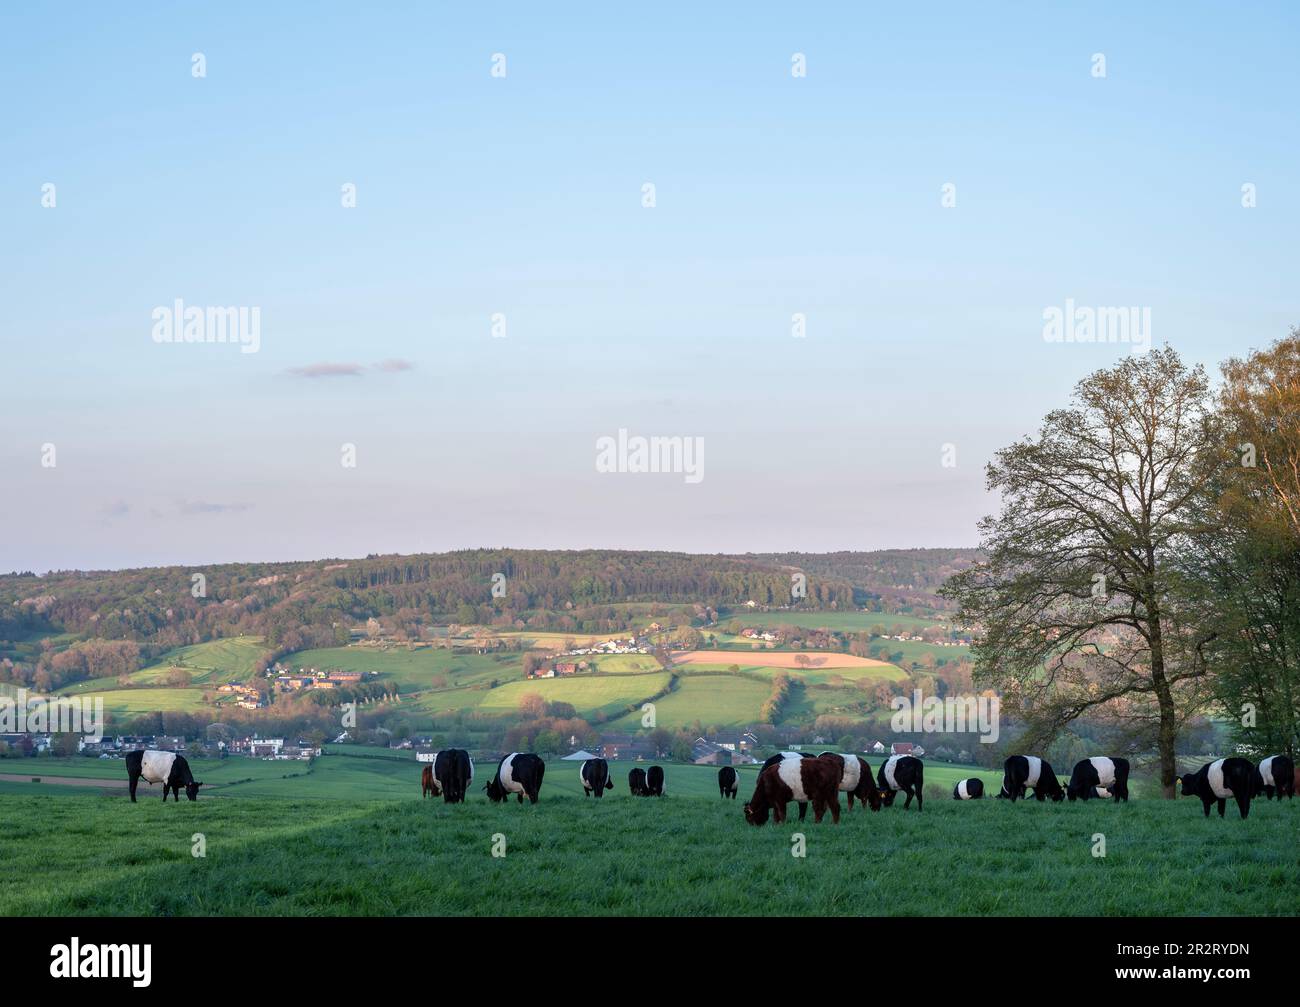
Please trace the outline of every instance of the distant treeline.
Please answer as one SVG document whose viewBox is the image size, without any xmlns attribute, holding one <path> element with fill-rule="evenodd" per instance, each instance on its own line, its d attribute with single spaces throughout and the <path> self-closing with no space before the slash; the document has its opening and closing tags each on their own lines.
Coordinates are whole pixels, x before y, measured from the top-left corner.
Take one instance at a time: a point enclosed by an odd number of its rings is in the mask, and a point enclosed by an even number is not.
<svg viewBox="0 0 1300 1007">
<path fill-rule="evenodd" d="M 706 556 L 664 552 L 469 550 L 442 554 L 286 563 L 263 563 L 102 571 L 60 571 L 37 577 L 31 573 L 0 575 L 0 643 L 62 634 L 135 645 L 109 654 L 92 649 L 55 660 L 53 652 L 42 661 L 44 685 L 56 686 L 78 678 L 123 674 L 173 648 L 236 635 L 265 637 L 267 662 L 294 650 L 347 643 L 350 628 L 376 617 L 415 633 L 434 622 L 600 634 L 627 629 L 636 613 L 629 605 L 688 606 L 703 617 L 753 601 L 758 606 L 848 611 L 865 597 L 880 597 L 905 580 L 929 588 L 949 569 L 962 563 L 961 550 L 922 550 L 878 555 L 846 553 L 829 556 Z M 792 574 L 806 573 L 806 596 L 792 599 Z"/>
</svg>

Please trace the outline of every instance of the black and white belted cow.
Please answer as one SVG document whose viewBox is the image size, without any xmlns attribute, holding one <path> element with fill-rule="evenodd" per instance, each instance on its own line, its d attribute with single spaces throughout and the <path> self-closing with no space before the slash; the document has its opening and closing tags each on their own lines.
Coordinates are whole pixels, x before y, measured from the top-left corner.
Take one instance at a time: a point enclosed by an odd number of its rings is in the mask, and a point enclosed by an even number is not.
<svg viewBox="0 0 1300 1007">
<path fill-rule="evenodd" d="M 882 801 L 880 791 L 876 784 L 870 767 L 865 760 L 854 754 L 841 754 L 830 752 L 823 752 L 817 757 L 834 759 L 842 766 L 842 775 L 838 790 L 847 794 L 848 809 L 852 809 L 855 796 L 864 806 L 868 806 L 874 811 L 879 811 Z"/>
<path fill-rule="evenodd" d="M 1204 766 L 1195 773 L 1183 775 L 1180 779 L 1182 796 L 1193 796 L 1202 799 L 1205 817 L 1209 817 L 1211 806 L 1217 802 L 1220 817 L 1224 817 L 1227 799 L 1235 798 L 1242 820 L 1248 817 L 1251 797 L 1255 784 L 1256 767 L 1247 759 L 1235 757 L 1217 760 Z"/>
<path fill-rule="evenodd" d="M 613 785 L 611 780 L 607 761 L 602 758 L 594 758 L 584 761 L 580 770 L 580 781 L 587 796 L 602 797 L 604 789 L 612 789 Z"/>
<path fill-rule="evenodd" d="M 178 803 L 180 790 L 183 786 L 189 801 L 196 801 L 202 782 L 194 781 L 187 760 L 182 756 L 174 752 L 158 750 L 137 750 L 127 754 L 124 759 L 128 773 L 130 800 L 135 803 L 138 781 L 142 778 L 151 785 L 157 783 L 163 783 L 163 801 L 166 802 L 169 789 Z"/>
<path fill-rule="evenodd" d="M 732 766 L 725 766 L 719 769 L 718 776 L 721 797 L 725 799 L 734 799 L 738 791 L 738 774 Z"/>
<path fill-rule="evenodd" d="M 803 756 L 799 753 L 782 753 L 765 763 L 758 776 L 753 797 L 744 806 L 745 819 L 750 824 L 760 826 L 766 823 L 770 815 L 778 825 L 786 821 L 788 804 L 793 800 L 804 807 L 810 802 L 814 805 L 815 822 L 821 822 L 827 809 L 831 811 L 833 823 L 839 824 L 840 808 L 838 800 L 839 784 L 842 777 L 842 765 L 829 757 Z"/>
<path fill-rule="evenodd" d="M 1121 800 L 1128 802 L 1127 782 L 1129 774 L 1129 762 L 1124 758 L 1092 757 L 1080 761 L 1075 765 L 1066 791 L 1069 800 L 1087 800 L 1094 797 L 1109 796 L 1117 802 Z"/>
<path fill-rule="evenodd" d="M 646 773 L 646 784 L 644 796 L 663 796 L 665 788 L 664 770 L 659 766 L 650 766 Z"/>
<path fill-rule="evenodd" d="M 958 781 L 955 786 L 953 795 L 955 799 L 960 800 L 979 799 L 984 797 L 984 786 L 982 780 L 978 778 L 969 778 Z"/>
<path fill-rule="evenodd" d="M 882 793 L 884 806 L 892 807 L 898 791 L 902 791 L 908 796 L 902 808 L 907 809 L 915 797 L 920 812 L 923 808 L 923 764 L 920 759 L 909 755 L 893 755 L 883 763 L 878 773 L 877 784 Z"/>
<path fill-rule="evenodd" d="M 511 794 L 516 794 L 522 805 L 525 795 L 533 805 L 537 802 L 545 771 L 545 764 L 538 755 L 530 753 L 511 753 L 502 759 L 494 776 L 484 787 L 492 802 L 506 802 Z"/>
<path fill-rule="evenodd" d="M 810 753 L 786 751 L 778 753 L 767 758 L 760 767 L 759 776 L 762 777 L 763 771 L 775 765 L 780 765 L 785 759 L 810 759 L 815 757 Z M 795 798 L 799 811 L 799 821 L 804 821 L 808 806 L 808 801 Z"/>
<path fill-rule="evenodd" d="M 1040 802 L 1049 797 L 1054 801 L 1062 801 L 1066 795 L 1050 764 L 1045 760 L 1035 756 L 1014 755 L 1005 760 L 1002 790 L 999 796 L 1014 800 L 1027 798 L 1027 789 L 1033 789 L 1035 798 Z"/>
<path fill-rule="evenodd" d="M 1295 769 L 1293 761 L 1285 755 L 1278 755 L 1265 758 L 1258 765 L 1257 793 L 1263 795 L 1269 800 L 1273 800 L 1275 796 L 1280 800 L 1284 797 L 1293 798 L 1295 794 Z"/>
<path fill-rule="evenodd" d="M 469 787 L 472 783 L 474 772 L 473 762 L 466 750 L 449 749 L 436 752 L 432 763 L 425 765 L 422 776 L 422 796 L 442 796 L 446 803 L 463 803 Z"/>
</svg>

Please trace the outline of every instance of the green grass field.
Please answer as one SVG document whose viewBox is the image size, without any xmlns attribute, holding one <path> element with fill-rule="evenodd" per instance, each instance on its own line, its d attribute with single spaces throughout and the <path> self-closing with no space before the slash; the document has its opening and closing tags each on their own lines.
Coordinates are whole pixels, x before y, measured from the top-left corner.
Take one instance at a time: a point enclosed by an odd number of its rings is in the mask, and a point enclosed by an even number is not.
<svg viewBox="0 0 1300 1007">
<path fill-rule="evenodd" d="M 883 626 L 887 631 L 898 625 L 910 629 L 918 629 L 943 624 L 940 620 L 912 615 L 854 611 L 841 612 L 827 611 L 794 611 L 752 612 L 742 609 L 737 609 L 720 616 L 718 622 L 720 627 L 725 627 L 735 620 L 748 627 L 764 626 L 769 627 L 795 626 L 807 629 L 828 629 L 837 631 L 868 632 L 872 627 Z"/>
<path fill-rule="evenodd" d="M 740 800 L 718 799 L 713 768 L 667 764 L 667 796 L 634 800 L 626 792 L 627 763 L 614 763 L 616 789 L 600 801 L 579 796 L 576 763 L 550 762 L 539 805 L 490 805 L 476 785 L 464 806 L 419 798 L 419 764 L 409 760 L 330 755 L 311 766 L 233 758 L 200 774 L 226 780 L 195 803 L 162 804 L 155 789 L 137 803 L 71 786 L 0 783 L 0 913 L 7 915 L 393 915 L 410 914 L 563 915 L 1172 915 L 1295 914 L 1300 903 L 1295 849 L 1300 803 L 1256 802 L 1248 820 L 1203 818 L 1198 801 L 1054 804 L 928 799 L 925 812 L 855 809 L 840 823 L 747 827 L 740 807 L 753 785 L 754 769 L 744 768 Z M 931 796 L 969 771 L 959 766 L 926 766 Z M 0 773 L 19 761 L 50 775 L 50 760 L 0 760 Z M 793 834 L 806 836 L 806 857 L 791 856 Z M 68 760 L 68 776 L 86 776 L 85 760 Z M 196 833 L 205 837 L 206 857 L 191 855 Z M 1098 833 L 1106 837 L 1106 857 L 1093 856 Z M 99 763 L 107 771 L 125 772 L 120 763 Z M 492 768 L 479 765 L 477 782 Z"/>
<path fill-rule="evenodd" d="M 141 683 L 162 683 L 173 670 L 180 670 L 189 674 L 194 685 L 214 686 L 229 682 L 246 682 L 255 674 L 256 663 L 265 649 L 261 637 L 238 637 L 207 642 L 171 651 L 158 661 L 132 674 L 131 681 Z"/>
<path fill-rule="evenodd" d="M 522 678 L 521 656 L 517 654 L 479 655 L 433 648 L 419 648 L 412 650 L 396 647 L 385 650 L 373 647 L 338 647 L 297 652 L 284 658 L 282 663 L 296 670 L 300 667 L 364 672 L 377 671 L 384 681 L 394 683 L 402 693 L 432 689 L 437 678 L 446 679 L 446 689 L 491 683 L 493 679 L 504 681 Z"/>
<path fill-rule="evenodd" d="M 697 721 L 708 725 L 731 726 L 746 726 L 760 719 L 760 708 L 772 689 L 767 683 L 740 676 L 721 674 L 689 674 L 679 677 L 675 690 L 655 701 L 656 725 L 671 730 L 682 728 Z M 618 719 L 608 726 L 614 730 L 633 730 L 639 727 L 642 714 L 636 711 Z"/>
</svg>

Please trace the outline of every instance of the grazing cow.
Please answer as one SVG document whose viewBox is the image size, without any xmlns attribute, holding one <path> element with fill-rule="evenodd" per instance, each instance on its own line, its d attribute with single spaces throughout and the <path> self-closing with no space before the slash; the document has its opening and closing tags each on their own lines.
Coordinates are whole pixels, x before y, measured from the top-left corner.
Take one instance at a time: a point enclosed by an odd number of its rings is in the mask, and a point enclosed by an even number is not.
<svg viewBox="0 0 1300 1007">
<path fill-rule="evenodd" d="M 664 774 L 662 767 L 656 766 L 651 766 L 646 772 L 646 786 L 644 796 L 657 796 L 662 797 L 665 789 Z"/>
<path fill-rule="evenodd" d="M 785 758 L 799 758 L 810 759 L 814 757 L 809 753 L 793 752 L 782 752 L 769 757 L 760 768 L 760 773 L 771 766 L 780 764 Z M 805 820 L 808 805 L 808 801 L 799 801 L 799 821 Z"/>
<path fill-rule="evenodd" d="M 869 765 L 857 755 L 850 754 L 842 755 L 830 752 L 823 752 L 818 757 L 835 761 L 842 767 L 842 775 L 839 790 L 847 794 L 848 810 L 852 810 L 855 796 L 865 806 L 870 806 L 873 811 L 878 811 L 882 802 L 880 791 L 876 785 Z"/>
<path fill-rule="evenodd" d="M 632 796 L 646 796 L 646 774 L 644 769 L 638 768 L 634 768 L 629 773 L 629 789 Z"/>
<path fill-rule="evenodd" d="M 1291 759 L 1284 755 L 1267 757 L 1258 764 L 1258 793 L 1262 793 L 1268 800 L 1273 800 L 1275 795 L 1279 801 L 1284 797 L 1293 798 L 1295 793 L 1295 767 Z"/>
<path fill-rule="evenodd" d="M 545 772 L 545 764 L 539 756 L 531 753 L 511 753 L 502 759 L 495 775 L 484 787 L 493 803 L 507 801 L 511 793 L 518 795 L 518 802 L 522 804 L 525 796 L 535 805 Z"/>
<path fill-rule="evenodd" d="M 580 781 L 587 796 L 602 797 L 604 789 L 612 789 L 613 784 L 609 774 L 608 763 L 601 757 L 584 761 L 580 770 Z"/>
<path fill-rule="evenodd" d="M 1032 787 L 1036 801 L 1043 802 L 1048 796 L 1054 801 L 1062 801 L 1066 795 L 1049 763 L 1039 757 L 1014 755 L 1005 761 L 1001 796 L 1012 800 L 1027 799 L 1026 791 Z"/>
<path fill-rule="evenodd" d="M 1180 779 L 1182 796 L 1195 796 L 1202 800 L 1205 817 L 1209 818 L 1211 806 L 1217 802 L 1220 818 L 1224 817 L 1227 798 L 1235 798 L 1242 819 L 1248 818 L 1251 796 L 1254 789 L 1256 768 L 1250 761 L 1243 758 L 1234 757 L 1215 761 L 1204 766 L 1195 773 L 1183 775 Z"/>
<path fill-rule="evenodd" d="M 1087 800 L 1093 797 L 1100 797 L 1103 791 L 1117 802 L 1121 800 L 1128 802 L 1127 780 L 1129 773 L 1129 762 L 1122 758 L 1092 757 L 1079 761 L 1074 768 L 1067 789 L 1068 799 L 1072 802 L 1078 799 Z"/>
<path fill-rule="evenodd" d="M 760 826 L 766 823 L 770 812 L 775 823 L 780 824 L 787 820 L 786 808 L 791 800 L 804 804 L 812 802 L 816 822 L 821 822 L 829 807 L 833 822 L 838 824 L 840 819 L 839 789 L 843 768 L 832 759 L 802 756 L 797 753 L 784 753 L 774 761 L 770 760 L 760 772 L 753 796 L 744 806 L 745 819 L 750 824 Z"/>
<path fill-rule="evenodd" d="M 954 798 L 958 800 L 980 799 L 984 797 L 984 788 L 982 780 L 978 778 L 968 778 L 958 782 L 954 789 Z"/>
<path fill-rule="evenodd" d="M 180 790 L 183 786 L 188 799 L 194 802 L 203 783 L 194 781 L 187 760 L 175 752 L 156 750 L 138 750 L 127 753 L 125 760 L 129 781 L 130 800 L 135 803 L 138 781 L 142 778 L 151 785 L 161 782 L 163 786 L 163 801 L 166 802 L 169 789 L 178 803 Z"/>
<path fill-rule="evenodd" d="M 883 804 L 892 808 L 898 790 L 908 794 L 903 807 L 906 811 L 915 796 L 918 806 L 918 811 L 922 811 L 923 799 L 923 765 L 920 759 L 906 755 L 894 755 L 884 762 L 879 770 L 877 783 L 883 795 Z"/>
<path fill-rule="evenodd" d="M 737 796 L 738 788 L 738 774 L 732 766 L 723 766 L 718 773 L 718 778 L 721 797 L 733 799 Z"/>
<path fill-rule="evenodd" d="M 474 771 L 473 762 L 466 750 L 450 749 L 437 752 L 432 763 L 426 764 L 422 772 L 422 793 L 424 797 L 441 795 L 446 803 L 463 803 L 473 779 Z"/>
</svg>

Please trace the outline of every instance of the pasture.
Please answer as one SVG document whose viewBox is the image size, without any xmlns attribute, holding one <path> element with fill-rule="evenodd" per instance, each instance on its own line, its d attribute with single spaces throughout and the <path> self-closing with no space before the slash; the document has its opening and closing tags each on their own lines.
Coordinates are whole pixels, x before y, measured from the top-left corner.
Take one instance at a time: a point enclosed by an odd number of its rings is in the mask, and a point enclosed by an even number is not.
<svg viewBox="0 0 1300 1007">
<path fill-rule="evenodd" d="M 753 788 L 754 768 L 742 769 L 741 798 L 723 803 L 717 796 L 714 768 L 666 764 L 668 789 L 664 799 L 631 799 L 626 790 L 627 763 L 612 764 L 617 789 L 600 801 L 580 796 L 577 763 L 550 762 L 539 805 L 490 805 L 479 788 L 489 767 L 479 764 L 469 802 L 458 806 L 419 798 L 417 763 L 403 759 L 326 756 L 306 765 L 230 758 L 220 767 L 202 764 L 197 775 L 225 780 L 195 803 L 164 804 L 146 787 L 138 804 L 74 787 L 0 783 L 0 863 L 0 911 L 6 915 L 459 915 L 1174 915 L 1295 914 L 1300 901 L 1295 848 L 1300 802 L 1256 802 L 1248 820 L 1204 818 L 1195 800 L 1036 804 L 927 798 L 926 811 L 847 811 L 840 827 L 812 822 L 755 828 L 745 825 L 740 806 Z M 930 794 L 971 771 L 955 766 L 926 766 Z M 86 763 L 124 775 L 122 764 L 68 759 L 68 776 L 87 776 Z M 790 855 L 797 831 L 807 837 L 806 857 Z M 206 857 L 191 853 L 196 832 L 206 839 Z M 1106 836 L 1106 857 L 1093 856 L 1097 832 Z M 491 855 L 496 835 L 504 836 L 505 856 Z"/>
</svg>

